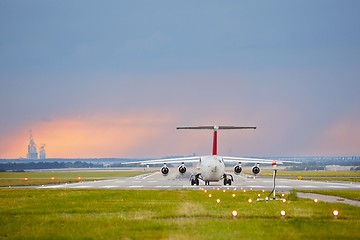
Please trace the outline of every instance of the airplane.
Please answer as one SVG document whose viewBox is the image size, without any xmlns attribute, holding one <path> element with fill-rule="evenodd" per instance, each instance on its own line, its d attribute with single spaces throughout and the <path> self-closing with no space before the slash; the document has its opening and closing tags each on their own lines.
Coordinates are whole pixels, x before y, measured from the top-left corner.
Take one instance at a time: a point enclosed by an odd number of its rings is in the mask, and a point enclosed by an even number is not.
<svg viewBox="0 0 360 240">
<path fill-rule="evenodd" d="M 235 163 L 233 169 L 234 173 L 238 175 L 242 172 L 242 163 L 255 163 L 251 170 L 254 175 L 259 174 L 261 170 L 259 164 L 271 164 L 275 167 L 278 162 L 278 164 L 289 163 L 298 163 L 300 162 L 286 161 L 278 161 L 267 159 L 249 158 L 239 157 L 219 156 L 217 153 L 217 132 L 220 130 L 247 129 L 256 129 L 256 127 L 221 126 L 213 125 L 215 126 L 203 126 L 177 127 L 178 130 L 213 130 L 213 144 L 212 155 L 176 158 L 140 161 L 122 163 L 125 164 L 134 164 L 147 165 L 164 164 L 159 171 L 165 176 L 167 176 L 170 170 L 167 164 L 181 163 L 178 167 L 178 172 L 183 175 L 187 170 L 185 163 L 197 163 L 197 170 L 196 174 L 191 174 L 190 179 L 191 185 L 199 185 L 199 180 L 202 180 L 206 185 L 210 185 L 210 182 L 218 182 L 223 180 L 224 185 L 231 185 L 234 180 L 232 175 L 225 172 L 225 163 Z"/>
</svg>

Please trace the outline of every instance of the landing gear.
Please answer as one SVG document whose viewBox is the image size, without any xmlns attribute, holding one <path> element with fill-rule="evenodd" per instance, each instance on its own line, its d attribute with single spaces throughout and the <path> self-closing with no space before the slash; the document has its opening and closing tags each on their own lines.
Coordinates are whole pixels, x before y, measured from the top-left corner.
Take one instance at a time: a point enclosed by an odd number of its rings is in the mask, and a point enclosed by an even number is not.
<svg viewBox="0 0 360 240">
<path fill-rule="evenodd" d="M 231 185 L 231 179 L 224 179 L 224 185 Z"/>
<path fill-rule="evenodd" d="M 233 181 L 233 176 L 229 174 L 224 174 L 223 177 L 224 181 L 224 185 L 231 185 Z"/>
<path fill-rule="evenodd" d="M 198 179 L 194 178 L 196 179 L 191 179 L 191 185 L 199 185 L 199 179 Z"/>
<path fill-rule="evenodd" d="M 210 183 L 207 179 L 205 182 L 205 185 L 210 185 Z"/>
<path fill-rule="evenodd" d="M 190 182 L 192 186 L 195 185 L 199 185 L 199 179 L 201 179 L 200 176 L 201 178 L 200 174 L 195 174 L 197 175 L 191 175 L 190 178 Z"/>
</svg>

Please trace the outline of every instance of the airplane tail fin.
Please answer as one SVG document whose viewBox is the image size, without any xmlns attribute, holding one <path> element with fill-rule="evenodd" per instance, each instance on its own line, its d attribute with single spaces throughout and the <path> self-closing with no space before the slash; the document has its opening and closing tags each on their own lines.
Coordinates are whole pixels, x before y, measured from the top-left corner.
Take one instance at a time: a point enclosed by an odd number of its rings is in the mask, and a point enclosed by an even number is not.
<svg viewBox="0 0 360 240">
<path fill-rule="evenodd" d="M 200 130 L 204 129 L 208 130 L 212 130 L 214 131 L 213 138 L 213 146 L 212 155 L 217 155 L 217 132 L 218 130 L 222 130 L 241 129 L 256 129 L 256 127 L 247 127 L 229 126 L 219 126 L 215 125 L 213 126 L 207 126 L 183 127 L 177 127 L 178 130 L 188 129 L 193 130 Z"/>
</svg>

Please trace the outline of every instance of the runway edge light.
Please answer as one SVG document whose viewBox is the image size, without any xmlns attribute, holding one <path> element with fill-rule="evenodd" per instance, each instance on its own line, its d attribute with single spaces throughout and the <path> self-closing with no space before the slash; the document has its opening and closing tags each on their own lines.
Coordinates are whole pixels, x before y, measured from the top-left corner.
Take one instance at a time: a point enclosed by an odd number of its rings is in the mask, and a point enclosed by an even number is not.
<svg viewBox="0 0 360 240">
<path fill-rule="evenodd" d="M 232 216 L 235 218 L 238 214 L 236 210 L 232 211 Z"/>
<path fill-rule="evenodd" d="M 286 213 L 285 210 L 281 210 L 280 213 L 281 216 L 281 220 L 284 220 L 285 218 Z"/>
</svg>

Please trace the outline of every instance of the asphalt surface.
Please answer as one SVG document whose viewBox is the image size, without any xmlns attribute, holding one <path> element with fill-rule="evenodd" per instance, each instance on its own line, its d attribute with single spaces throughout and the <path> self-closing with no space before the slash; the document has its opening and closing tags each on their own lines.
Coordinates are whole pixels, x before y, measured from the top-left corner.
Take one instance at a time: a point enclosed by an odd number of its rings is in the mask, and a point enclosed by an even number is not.
<svg viewBox="0 0 360 240">
<path fill-rule="evenodd" d="M 35 188 L 60 188 L 83 189 L 197 189 L 202 188 L 206 189 L 219 188 L 239 189 L 268 190 L 273 190 L 273 181 L 272 177 L 266 177 L 258 176 L 255 178 L 249 175 L 234 175 L 234 181 L 231 186 L 228 185 L 224 186 L 222 181 L 216 182 L 211 182 L 209 186 L 205 186 L 204 182 L 200 181 L 200 186 L 191 186 L 189 180 L 190 172 L 180 176 L 177 171 L 173 171 L 168 174 L 170 175 L 164 176 L 160 172 L 148 173 L 134 177 L 120 178 L 116 179 L 96 181 L 54 185 L 38 186 Z M 356 182 L 337 182 L 294 180 L 276 178 L 276 191 L 288 191 L 292 189 L 305 190 L 360 190 L 360 183 Z"/>
</svg>

